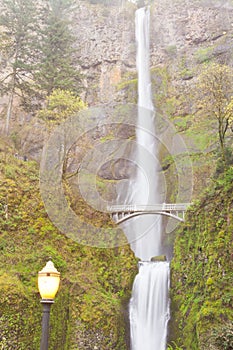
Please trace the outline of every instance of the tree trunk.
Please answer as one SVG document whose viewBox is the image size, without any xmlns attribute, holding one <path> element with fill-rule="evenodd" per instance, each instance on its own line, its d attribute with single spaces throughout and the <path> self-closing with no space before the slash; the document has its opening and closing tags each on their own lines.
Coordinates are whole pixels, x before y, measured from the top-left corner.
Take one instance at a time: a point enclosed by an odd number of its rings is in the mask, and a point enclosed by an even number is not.
<svg viewBox="0 0 233 350">
<path fill-rule="evenodd" d="M 10 93 L 8 105 L 7 110 L 6 121 L 5 132 L 7 136 L 9 133 L 10 126 L 10 122 L 12 114 L 13 103 L 15 91 L 16 77 L 16 69 L 14 66 L 13 70 L 12 79 L 12 85 Z M 17 55 L 18 51 L 16 49 L 16 58 L 17 60 Z"/>
<path fill-rule="evenodd" d="M 224 126 L 224 122 L 222 118 L 220 116 L 219 121 L 219 134 L 220 146 L 222 158 L 223 164 L 225 169 L 226 166 L 225 151 L 224 137 L 225 139 Z"/>
<path fill-rule="evenodd" d="M 6 120 L 5 131 L 6 135 L 10 134 L 9 133 L 10 121 L 12 113 L 13 101 L 14 93 L 14 89 L 12 89 L 9 99 L 7 110 Z"/>
</svg>

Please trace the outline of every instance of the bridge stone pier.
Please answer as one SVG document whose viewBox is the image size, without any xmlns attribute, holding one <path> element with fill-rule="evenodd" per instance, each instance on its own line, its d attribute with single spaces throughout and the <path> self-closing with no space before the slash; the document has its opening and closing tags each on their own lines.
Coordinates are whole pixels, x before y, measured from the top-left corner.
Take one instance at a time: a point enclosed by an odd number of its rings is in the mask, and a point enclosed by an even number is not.
<svg viewBox="0 0 233 350">
<path fill-rule="evenodd" d="M 141 215 L 153 214 L 158 215 L 163 215 L 171 217 L 184 223 L 185 217 L 185 213 L 187 209 L 190 205 L 190 203 L 178 203 L 174 204 L 162 203 L 163 204 L 147 205 L 118 205 L 108 206 L 107 209 L 112 219 L 115 223 L 119 224 L 133 217 Z"/>
</svg>

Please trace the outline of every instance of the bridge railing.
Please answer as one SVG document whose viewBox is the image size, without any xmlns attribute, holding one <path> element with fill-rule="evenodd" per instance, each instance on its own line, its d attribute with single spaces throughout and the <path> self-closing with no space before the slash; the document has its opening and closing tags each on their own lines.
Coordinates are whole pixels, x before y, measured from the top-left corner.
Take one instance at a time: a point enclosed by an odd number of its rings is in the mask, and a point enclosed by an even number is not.
<svg viewBox="0 0 233 350">
<path fill-rule="evenodd" d="M 170 203 L 160 203 L 162 204 L 146 205 L 115 205 L 109 206 L 107 207 L 107 211 L 112 213 L 123 212 L 137 212 L 144 211 L 148 212 L 159 211 L 183 211 L 187 210 L 188 206 L 190 206 L 190 203 L 178 203 L 174 204 Z"/>
</svg>

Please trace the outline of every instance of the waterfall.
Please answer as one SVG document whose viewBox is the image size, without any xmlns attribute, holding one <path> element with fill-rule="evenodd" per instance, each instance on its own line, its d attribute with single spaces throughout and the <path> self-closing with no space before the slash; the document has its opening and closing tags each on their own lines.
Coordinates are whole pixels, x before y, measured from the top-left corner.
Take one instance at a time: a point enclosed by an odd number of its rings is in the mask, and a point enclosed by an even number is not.
<svg viewBox="0 0 233 350">
<path fill-rule="evenodd" d="M 139 205 L 153 205 L 161 202 L 159 191 L 159 173 L 160 167 L 157 155 L 158 149 L 155 126 L 156 111 L 154 109 L 151 95 L 151 82 L 149 65 L 150 45 L 149 41 L 150 31 L 149 25 L 150 23 L 150 12 L 148 8 L 144 7 L 136 10 L 135 27 L 135 33 L 137 44 L 137 60 L 138 82 L 138 110 L 136 134 L 136 138 L 137 144 L 134 157 L 137 168 L 136 176 L 131 179 L 128 192 L 126 197 L 120 198 L 120 202 L 124 201 L 128 204 Z M 161 216 L 147 214 L 130 219 L 123 223 L 122 227 L 130 243 L 132 249 L 137 257 L 144 261 L 148 261 L 154 256 L 161 255 Z M 120 197 L 125 196 L 125 189 L 120 188 Z"/>
<path fill-rule="evenodd" d="M 169 315 L 169 300 L 168 296 L 169 280 L 169 262 L 150 262 L 151 257 L 163 254 L 161 239 L 161 219 L 159 215 L 146 214 L 131 219 L 123 225 L 123 229 L 131 243 L 131 247 L 137 257 L 142 260 L 139 264 L 139 272 L 135 279 L 130 304 L 130 311 L 131 350 L 165 350 L 166 346 L 167 326 Z M 156 113 L 153 106 L 151 94 L 151 83 L 149 63 L 149 59 L 150 45 L 149 41 L 150 33 L 149 29 L 150 19 L 150 12 L 148 7 L 144 7 L 137 10 L 135 19 L 136 25 L 137 55 L 138 87 L 138 118 L 136 135 L 137 145 L 137 150 L 135 156 L 135 161 L 137 165 L 136 175 L 130 185 L 130 192 L 126 201 L 133 204 L 152 205 L 161 202 L 159 191 L 159 176 L 158 145 L 155 137 L 156 133 L 155 127 Z"/>
<path fill-rule="evenodd" d="M 166 348 L 167 323 L 169 318 L 169 310 L 167 301 L 168 299 L 169 275 L 169 263 L 160 262 L 156 263 L 147 262 L 139 263 L 139 273 L 136 277 L 134 283 L 131 301 L 130 302 L 130 320 L 131 342 L 131 350 L 161 350 Z"/>
</svg>

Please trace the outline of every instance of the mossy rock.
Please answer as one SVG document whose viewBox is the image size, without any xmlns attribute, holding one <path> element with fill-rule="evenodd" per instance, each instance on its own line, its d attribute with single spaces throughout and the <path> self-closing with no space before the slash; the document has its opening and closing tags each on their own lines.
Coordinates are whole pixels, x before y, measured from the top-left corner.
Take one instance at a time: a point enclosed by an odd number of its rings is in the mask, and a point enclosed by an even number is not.
<svg viewBox="0 0 233 350">
<path fill-rule="evenodd" d="M 167 260 L 167 259 L 165 255 L 161 255 L 159 256 L 155 256 L 151 258 L 151 262 L 168 261 Z"/>
</svg>

